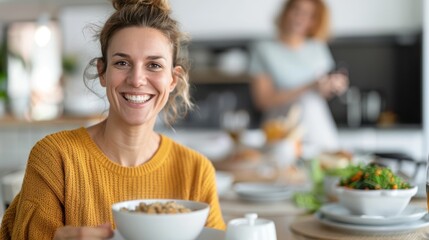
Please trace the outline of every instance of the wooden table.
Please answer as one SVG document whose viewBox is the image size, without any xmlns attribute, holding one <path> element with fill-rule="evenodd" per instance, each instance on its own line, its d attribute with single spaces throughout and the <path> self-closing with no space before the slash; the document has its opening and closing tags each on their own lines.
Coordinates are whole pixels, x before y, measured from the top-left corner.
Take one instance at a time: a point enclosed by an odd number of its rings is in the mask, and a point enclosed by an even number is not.
<svg viewBox="0 0 429 240">
<path fill-rule="evenodd" d="M 302 240 L 312 240 L 316 239 L 321 240 L 408 240 L 429 239 L 429 228 L 423 228 L 415 231 L 402 233 L 380 234 L 364 234 L 356 232 L 339 230 L 332 228 L 324 226 L 317 221 L 314 216 L 307 216 L 296 221 L 289 226 L 294 237 L 289 239 Z M 280 240 L 281 238 L 277 238 Z"/>
<path fill-rule="evenodd" d="M 292 234 L 292 239 L 299 240 L 312 240 L 316 239 L 321 240 L 410 240 L 429 239 L 429 227 L 423 228 L 416 230 L 408 232 L 401 233 L 381 234 L 367 234 L 356 232 L 350 231 L 340 230 L 322 225 L 316 218 L 316 217 L 312 215 L 310 216 L 305 216 L 301 217 L 295 221 L 290 225 L 290 230 Z M 417 200 L 412 200 L 412 204 L 418 205 L 426 208 L 426 199 L 419 199 Z M 281 238 L 277 238 L 280 240 Z"/>
<path fill-rule="evenodd" d="M 314 215 L 307 214 L 306 211 L 295 206 L 291 200 L 269 203 L 254 203 L 241 200 L 232 192 L 220 197 L 220 203 L 223 215 L 226 222 L 235 218 L 243 218 L 246 213 L 257 213 L 259 217 L 274 221 L 278 240 L 366 240 L 408 240 L 429 239 L 429 228 L 423 228 L 410 232 L 391 234 L 364 234 L 356 232 L 344 231 L 328 227 L 323 225 L 316 219 Z M 417 200 L 412 200 L 412 204 L 426 207 L 426 199 L 419 199 Z"/>
</svg>

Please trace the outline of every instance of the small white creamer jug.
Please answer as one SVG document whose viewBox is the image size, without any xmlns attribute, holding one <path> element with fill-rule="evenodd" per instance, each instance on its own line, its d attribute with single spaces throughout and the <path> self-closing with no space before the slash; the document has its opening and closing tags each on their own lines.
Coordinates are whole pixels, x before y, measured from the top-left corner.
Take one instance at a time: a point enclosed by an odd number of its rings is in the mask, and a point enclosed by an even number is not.
<svg viewBox="0 0 429 240">
<path fill-rule="evenodd" d="M 226 233 L 226 240 L 277 240 L 275 226 L 274 222 L 270 220 L 264 219 L 259 219 L 256 213 L 245 214 L 245 218 L 234 219 L 228 222 Z"/>
</svg>

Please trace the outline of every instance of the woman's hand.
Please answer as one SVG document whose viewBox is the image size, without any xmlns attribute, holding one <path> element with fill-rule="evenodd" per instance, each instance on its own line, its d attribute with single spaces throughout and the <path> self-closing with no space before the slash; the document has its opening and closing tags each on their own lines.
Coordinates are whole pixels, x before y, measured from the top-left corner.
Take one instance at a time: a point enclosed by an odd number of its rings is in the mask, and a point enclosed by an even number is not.
<svg viewBox="0 0 429 240">
<path fill-rule="evenodd" d="M 325 76 L 317 80 L 315 83 L 316 90 L 318 91 L 320 95 L 326 98 L 328 98 L 332 97 L 332 90 L 331 83 L 330 79 L 328 75 Z"/>
<path fill-rule="evenodd" d="M 343 94 L 348 88 L 349 83 L 347 75 L 346 75 L 342 73 L 332 73 L 334 74 L 327 75 L 319 79 L 316 83 L 317 83 L 316 88 L 319 93 L 324 97 L 326 98 L 330 98 L 334 96 L 338 96 Z"/>
<path fill-rule="evenodd" d="M 54 240 L 60 240 L 65 239 L 69 240 L 74 239 L 92 239 L 94 240 L 109 239 L 113 237 L 113 231 L 110 224 L 106 223 L 107 224 L 103 224 L 96 227 L 77 227 L 67 226 L 59 228 L 57 230 L 55 233 Z"/>
<path fill-rule="evenodd" d="M 349 83 L 348 78 L 348 76 L 342 73 L 332 73 L 329 78 L 331 85 L 331 89 L 332 93 L 338 96 L 343 94 L 348 88 Z"/>
</svg>

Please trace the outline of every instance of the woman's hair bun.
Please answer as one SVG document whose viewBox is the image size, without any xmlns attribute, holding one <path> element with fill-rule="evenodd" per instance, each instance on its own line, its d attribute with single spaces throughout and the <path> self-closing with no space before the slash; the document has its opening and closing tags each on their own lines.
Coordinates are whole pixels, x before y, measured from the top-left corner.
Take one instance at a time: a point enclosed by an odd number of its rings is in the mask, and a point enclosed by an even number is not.
<svg viewBox="0 0 429 240">
<path fill-rule="evenodd" d="M 163 11 L 168 12 L 170 11 L 170 7 L 168 1 L 169 0 L 112 0 L 112 4 L 115 9 L 118 10 L 119 10 L 128 5 L 135 5 L 150 6 L 158 8 Z"/>
</svg>

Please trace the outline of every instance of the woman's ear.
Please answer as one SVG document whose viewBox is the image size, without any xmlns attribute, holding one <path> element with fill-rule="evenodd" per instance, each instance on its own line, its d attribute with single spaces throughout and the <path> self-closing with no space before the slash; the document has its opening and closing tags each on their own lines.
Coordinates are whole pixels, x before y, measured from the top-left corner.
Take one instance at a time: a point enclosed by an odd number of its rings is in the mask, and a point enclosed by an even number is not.
<svg viewBox="0 0 429 240">
<path fill-rule="evenodd" d="M 183 73 L 183 68 L 181 66 L 177 66 L 173 68 L 172 80 L 169 87 L 169 92 L 175 91 L 174 90 L 178 83 L 179 80 L 180 82 L 180 77 Z"/>
<path fill-rule="evenodd" d="M 105 72 L 105 64 L 103 60 L 102 59 L 98 59 L 97 62 L 97 70 L 100 81 L 101 86 L 105 87 L 106 85 Z"/>
</svg>

